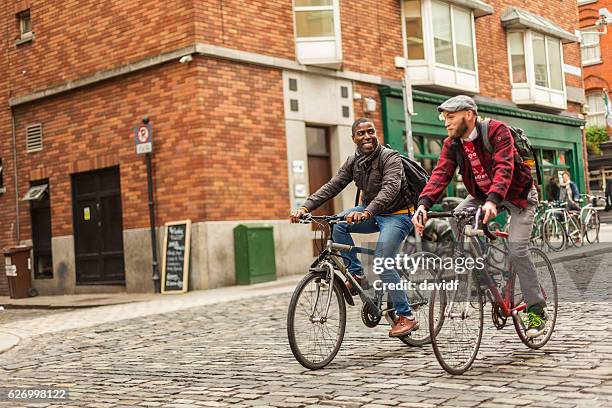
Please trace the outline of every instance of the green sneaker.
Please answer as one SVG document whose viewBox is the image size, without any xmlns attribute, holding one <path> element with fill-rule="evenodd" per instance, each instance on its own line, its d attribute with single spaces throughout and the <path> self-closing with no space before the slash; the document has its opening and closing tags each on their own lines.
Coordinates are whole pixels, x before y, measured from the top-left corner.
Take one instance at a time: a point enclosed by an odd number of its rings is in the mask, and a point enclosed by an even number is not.
<svg viewBox="0 0 612 408">
<path fill-rule="evenodd" d="M 544 310 L 540 309 L 542 311 L 538 312 L 530 310 L 527 315 L 528 321 L 528 328 L 525 335 L 529 338 L 534 338 L 539 336 L 543 334 L 545 330 L 547 318 Z"/>
</svg>

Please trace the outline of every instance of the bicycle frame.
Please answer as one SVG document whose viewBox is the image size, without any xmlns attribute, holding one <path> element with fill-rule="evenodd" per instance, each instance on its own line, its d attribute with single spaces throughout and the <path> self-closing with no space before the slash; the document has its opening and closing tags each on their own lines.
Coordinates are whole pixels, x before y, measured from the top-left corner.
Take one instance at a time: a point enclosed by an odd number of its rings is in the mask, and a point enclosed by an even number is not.
<svg viewBox="0 0 612 408">
<path fill-rule="evenodd" d="M 354 278 L 348 271 L 339 252 L 346 252 L 353 250 L 359 253 L 374 254 L 372 250 L 366 248 L 356 247 L 335 243 L 331 240 L 327 240 L 326 247 L 317 258 L 311 267 L 311 271 L 318 271 L 313 268 L 323 265 L 327 268 L 326 275 L 328 281 L 331 289 L 333 287 L 336 276 L 335 269 L 339 270 L 341 276 L 348 279 L 353 287 L 357 290 L 359 296 L 363 303 L 367 303 L 373 310 L 381 310 L 365 292 Z M 331 303 L 332 293 L 330 289 L 326 305 L 325 317 L 327 315 Z M 317 288 L 317 297 L 313 305 L 317 305 L 319 293 L 319 288 Z M 350 299 L 349 303 L 354 304 L 350 295 L 347 299 Z M 382 310 L 382 313 L 388 310 Z"/>
</svg>

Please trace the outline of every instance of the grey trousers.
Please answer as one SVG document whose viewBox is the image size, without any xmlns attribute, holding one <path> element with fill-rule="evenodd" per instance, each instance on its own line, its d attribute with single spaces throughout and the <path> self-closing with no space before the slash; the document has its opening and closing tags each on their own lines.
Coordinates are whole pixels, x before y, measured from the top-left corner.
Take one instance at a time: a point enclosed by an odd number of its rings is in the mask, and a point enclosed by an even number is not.
<svg viewBox="0 0 612 408">
<path fill-rule="evenodd" d="M 502 205 L 509 209 L 511 217 L 509 228 L 508 249 L 509 247 L 509 263 L 518 274 L 521 289 L 524 299 L 528 306 L 539 304 L 545 305 L 545 300 L 541 292 L 537 274 L 535 267 L 529 256 L 528 247 L 538 201 L 538 192 L 534 186 L 529 193 L 527 206 L 524 210 L 507 201 L 503 201 Z M 469 195 L 455 209 L 455 212 L 465 208 L 476 207 L 485 203 Z M 457 225 L 453 222 L 452 225 L 453 229 L 457 234 Z"/>
</svg>

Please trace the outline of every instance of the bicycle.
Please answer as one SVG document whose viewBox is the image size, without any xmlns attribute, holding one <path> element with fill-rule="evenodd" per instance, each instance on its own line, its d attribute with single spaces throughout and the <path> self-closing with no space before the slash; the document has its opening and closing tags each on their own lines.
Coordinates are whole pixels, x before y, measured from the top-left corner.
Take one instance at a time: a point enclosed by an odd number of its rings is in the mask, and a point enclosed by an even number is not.
<svg viewBox="0 0 612 408">
<path fill-rule="evenodd" d="M 429 314 L 430 331 L 435 334 L 432 338 L 432 346 L 437 360 L 447 373 L 457 375 L 462 374 L 470 368 L 476 358 L 481 343 L 483 331 L 484 309 L 487 299 L 491 304 L 491 317 L 494 325 L 499 331 L 506 326 L 508 318 L 512 318 L 516 332 L 523 343 L 533 349 L 540 349 L 550 340 L 556 323 L 558 303 L 557 283 L 552 265 L 543 251 L 533 247 L 527 248 L 536 268 L 542 293 L 547 302 L 547 318 L 545 331 L 541 336 L 533 338 L 527 337 L 526 306 L 517 283 L 517 275 L 508 262 L 508 251 L 492 244 L 497 238 L 507 238 L 507 233 L 500 231 L 490 232 L 485 224 L 481 224 L 482 208 L 468 208 L 459 212 L 428 213 L 428 218 L 453 217 L 457 220 L 461 245 L 456 246 L 454 255 L 455 259 L 464 258 L 468 255 L 481 260 L 481 265 L 467 272 L 459 273 L 455 270 L 444 270 L 438 271 L 435 289 L 430 293 Z M 491 254 L 496 251 L 502 252 L 506 261 L 504 265 L 496 265 Z M 448 282 L 457 282 L 454 288 L 448 288 Z"/>
<path fill-rule="evenodd" d="M 581 194 L 580 197 L 586 199 L 589 203 L 581 208 L 579 219 L 581 223 L 583 234 L 587 241 L 592 244 L 600 241 L 599 238 L 600 226 L 601 224 L 598 212 L 594 204 L 598 199 L 602 199 L 604 198 L 586 194 Z"/>
<path fill-rule="evenodd" d="M 305 224 L 315 223 L 317 230 L 321 232 L 321 241 L 325 241 L 320 253 L 309 268 L 309 273 L 299 282 L 292 295 L 288 310 L 287 321 L 287 331 L 290 348 L 297 361 L 303 366 L 309 369 L 321 369 L 327 365 L 335 358 L 343 341 L 346 325 L 346 305 L 355 306 L 354 300 L 345 284 L 345 280 L 349 281 L 362 302 L 361 317 L 364 324 L 370 328 L 376 327 L 384 316 L 391 325 L 394 321 L 395 315 L 388 291 L 386 306 L 383 306 L 386 290 L 374 288 L 374 293 L 371 297 L 347 270 L 342 253 L 351 251 L 362 254 L 373 255 L 375 250 L 335 243 L 330 239 L 325 239 L 323 233 L 327 225 L 331 228 L 338 223 L 346 223 L 344 217 L 334 216 L 313 216 L 307 213 L 299 222 Z M 420 328 L 398 339 L 410 346 L 422 346 L 430 342 L 428 318 L 428 295 L 417 287 L 423 280 L 434 278 L 433 271 L 422 270 L 418 273 L 409 274 L 403 270 L 397 270 L 402 278 L 408 282 L 413 282 L 417 289 L 411 292 L 409 300 L 413 313 L 420 324 Z"/>
<path fill-rule="evenodd" d="M 583 238 L 584 234 L 584 230 L 580 221 L 578 212 L 567 209 L 567 202 L 552 202 L 544 217 L 543 234 L 544 243 L 553 251 L 558 252 L 566 248 L 570 244 L 576 247 L 582 246 L 584 242 Z"/>
</svg>

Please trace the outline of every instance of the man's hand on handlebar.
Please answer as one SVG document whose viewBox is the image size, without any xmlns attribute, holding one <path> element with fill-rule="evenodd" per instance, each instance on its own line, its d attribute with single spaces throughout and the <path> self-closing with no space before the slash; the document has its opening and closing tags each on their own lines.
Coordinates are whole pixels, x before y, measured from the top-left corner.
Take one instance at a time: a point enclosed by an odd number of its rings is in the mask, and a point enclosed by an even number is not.
<svg viewBox="0 0 612 408">
<path fill-rule="evenodd" d="M 483 222 L 485 224 L 490 220 L 496 217 L 497 215 L 497 205 L 491 201 L 487 201 L 482 207 L 482 211 L 484 215 Z"/>
<path fill-rule="evenodd" d="M 371 218 L 372 216 L 370 212 L 366 210 L 362 212 L 352 212 L 346 217 L 346 221 L 350 224 L 355 224 L 363 222 Z"/>
<path fill-rule="evenodd" d="M 427 211 L 424 205 L 420 205 L 415 212 L 412 219 L 412 222 L 415 227 L 417 233 L 422 236 L 424 231 L 425 225 L 427 221 Z"/>
<path fill-rule="evenodd" d="M 304 207 L 300 207 L 292 213 L 290 217 L 291 223 L 299 223 L 301 218 L 306 214 L 309 212 Z"/>
</svg>

